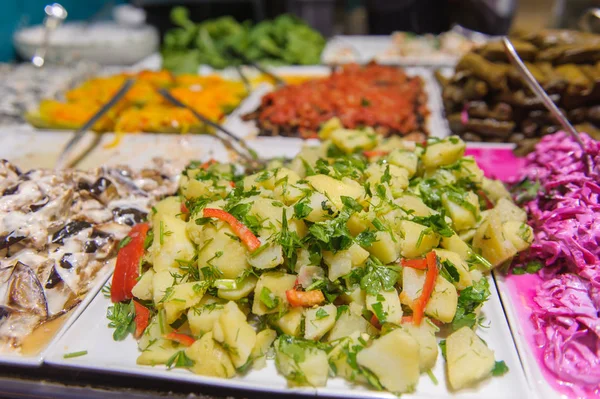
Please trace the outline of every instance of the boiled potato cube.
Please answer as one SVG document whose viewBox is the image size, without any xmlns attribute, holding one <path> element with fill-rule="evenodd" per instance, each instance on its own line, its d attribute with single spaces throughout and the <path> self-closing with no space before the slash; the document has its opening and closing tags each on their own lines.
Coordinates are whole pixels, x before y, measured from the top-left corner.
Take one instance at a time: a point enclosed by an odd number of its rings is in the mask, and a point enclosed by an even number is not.
<svg viewBox="0 0 600 399">
<path fill-rule="evenodd" d="M 257 370 L 261 369 L 266 367 L 266 357 L 273 343 L 277 336 L 277 334 L 274 330 L 270 329 L 266 329 L 257 333 L 256 338 L 256 342 L 254 347 L 251 353 L 251 359 L 253 359 L 253 368 Z"/>
<path fill-rule="evenodd" d="M 275 313 L 286 308 L 288 304 L 286 295 L 286 291 L 291 289 L 294 287 L 296 276 L 294 275 L 276 272 L 268 272 L 262 274 L 259 278 L 254 293 L 254 300 L 252 310 L 253 313 L 259 316 L 270 313 Z M 270 297 L 273 301 L 274 306 L 271 309 L 260 299 L 263 292 Z"/>
<path fill-rule="evenodd" d="M 197 282 L 190 282 L 172 286 L 172 290 L 167 292 L 165 295 L 166 300 L 164 301 L 163 306 L 166 312 L 166 320 L 169 325 L 178 319 L 184 311 L 200 302 L 206 290 L 207 286 Z"/>
<path fill-rule="evenodd" d="M 308 345 L 304 342 L 295 340 L 287 336 L 280 336 L 275 342 L 275 361 L 278 371 L 286 377 L 290 385 L 307 385 L 317 387 L 326 385 L 329 372 L 329 366 L 327 357 L 327 353 L 323 350 Z"/>
<path fill-rule="evenodd" d="M 359 365 L 366 368 L 375 374 L 381 383 L 387 390 L 397 393 L 403 393 L 413 391 L 415 388 L 419 378 L 419 343 L 408 333 L 401 329 L 395 329 L 387 334 L 375 339 L 370 346 L 364 349 L 357 354 L 357 361 Z"/>
<path fill-rule="evenodd" d="M 377 136 L 378 135 L 358 130 L 342 129 L 337 129 L 332 132 L 330 138 L 335 145 L 347 154 L 353 153 L 359 150 L 369 150 L 375 147 L 377 143 Z"/>
<path fill-rule="evenodd" d="M 160 321 L 160 316 L 156 315 L 150 320 L 148 327 L 147 327 L 138 341 L 138 348 L 140 351 L 144 351 L 151 346 L 152 346 L 159 340 L 163 339 L 163 335 L 171 332 L 172 328 L 167 324 L 163 322 L 163 326 L 161 328 Z M 162 346 L 170 348 L 173 346 L 171 345 L 162 345 Z"/>
<path fill-rule="evenodd" d="M 351 292 L 342 294 L 339 298 L 346 304 L 352 303 L 356 303 L 362 307 L 366 307 L 366 293 L 359 287 L 355 287 Z"/>
<path fill-rule="evenodd" d="M 455 314 L 458 301 L 458 295 L 455 287 L 443 277 L 438 275 L 435 282 L 434 289 L 425 308 L 425 314 L 430 316 L 445 323 L 450 323 L 453 319 Z M 400 302 L 408 306 L 413 307 L 413 301 L 420 297 L 425 280 L 425 271 L 405 267 L 403 270 L 403 289 L 400 295 Z"/>
<path fill-rule="evenodd" d="M 360 334 L 359 332 L 355 332 L 348 336 L 341 338 L 337 344 L 333 348 L 328 355 L 329 362 L 332 366 L 332 370 L 335 370 L 335 375 L 343 378 L 352 382 L 361 383 L 366 383 L 367 381 L 364 375 L 350 365 L 348 354 L 357 351 L 353 348 L 359 347 L 362 348 L 362 345 L 359 340 L 360 337 L 366 341 L 370 338 L 367 334 Z"/>
<path fill-rule="evenodd" d="M 407 170 L 409 178 L 415 175 L 417 170 L 418 162 L 418 157 L 413 151 L 409 151 L 401 149 L 396 149 L 391 151 L 387 158 L 388 162 L 393 165 L 403 168 Z"/>
<path fill-rule="evenodd" d="M 368 331 L 370 325 L 361 315 L 362 306 L 356 305 L 355 303 L 351 303 L 347 309 L 341 312 L 341 313 L 337 319 L 335 324 L 328 334 L 327 341 L 333 341 L 348 336 L 354 332 L 365 333 Z"/>
<path fill-rule="evenodd" d="M 254 267 L 258 269 L 269 269 L 274 268 L 283 263 L 283 253 L 281 245 L 275 244 L 265 244 L 269 246 L 264 249 L 257 250 L 258 254 L 251 254 L 248 258 L 248 262 Z"/>
<path fill-rule="evenodd" d="M 455 198 L 447 193 L 442 194 L 442 203 L 452 220 L 453 224 L 454 230 L 459 231 L 471 228 L 476 225 L 479 217 L 479 204 L 477 195 L 470 191 L 462 195 L 457 194 Z M 455 200 L 460 198 L 460 203 Z"/>
<path fill-rule="evenodd" d="M 427 145 L 425 152 L 421 157 L 421 159 L 425 168 L 429 169 L 452 164 L 460 159 L 464 154 L 466 146 L 462 140 L 454 136 L 453 136 L 434 143 Z"/>
<path fill-rule="evenodd" d="M 401 230 L 404 238 L 401 242 L 401 253 L 403 257 L 410 258 L 416 258 L 428 252 L 432 249 L 438 246 L 440 239 L 439 235 L 426 227 L 422 225 L 408 220 L 405 220 L 400 223 Z"/>
<path fill-rule="evenodd" d="M 383 164 L 371 163 L 365 172 L 369 176 L 367 182 L 373 187 L 379 184 L 387 183 L 391 190 L 393 197 L 396 198 L 403 194 L 404 190 L 408 187 L 408 171 L 405 169 L 392 164 Z"/>
<path fill-rule="evenodd" d="M 500 198 L 496 204 L 492 211 L 496 213 L 500 219 L 502 223 L 510 221 L 517 221 L 523 223 L 527 223 L 527 214 L 525 210 L 520 208 L 514 203 L 509 199 L 504 198 Z"/>
<path fill-rule="evenodd" d="M 152 281 L 152 285 L 153 301 L 157 304 L 162 302 L 166 292 L 168 288 L 174 284 L 174 280 L 171 274 L 171 270 L 165 270 L 154 273 Z"/>
<path fill-rule="evenodd" d="M 221 273 L 220 278 L 230 279 L 234 279 L 240 276 L 245 270 L 250 268 L 247 258 L 248 252 L 246 248 L 239 240 L 235 239 L 235 235 L 229 226 L 222 222 L 217 222 L 216 227 L 210 224 L 203 225 L 203 241 L 199 243 L 198 259 L 197 262 L 199 269 L 210 265 Z"/>
<path fill-rule="evenodd" d="M 224 306 L 223 311 L 214 325 L 213 330 L 213 336 L 214 340 L 220 343 L 229 353 L 233 365 L 238 368 L 244 365 L 248 360 L 256 342 L 256 333 L 246 320 L 246 316 L 239 308 L 235 302 L 231 301 Z"/>
<path fill-rule="evenodd" d="M 306 177 L 306 179 L 313 188 L 318 192 L 324 195 L 332 201 L 334 206 L 340 211 L 344 206 L 341 199 L 341 196 L 347 196 L 357 200 L 364 196 L 364 190 L 360 185 L 348 184 L 329 176 L 323 174 Z"/>
<path fill-rule="evenodd" d="M 234 289 L 229 289 L 219 288 L 217 294 L 218 297 L 224 299 L 233 301 L 241 299 L 247 297 L 250 293 L 254 291 L 258 280 L 255 276 L 250 275 L 241 281 L 242 282 L 237 283 L 237 287 Z"/>
<path fill-rule="evenodd" d="M 473 239 L 473 249 L 479 253 L 495 267 L 513 257 L 517 252 L 517 250 L 510 240 L 505 237 L 499 217 L 493 212 L 488 214 L 487 220 L 478 228 Z"/>
<path fill-rule="evenodd" d="M 477 336 L 473 330 L 465 326 L 451 334 L 446 341 L 446 354 L 448 379 L 451 387 L 455 390 L 471 385 L 489 376 L 495 364 L 494 352 L 486 346 L 482 340 Z"/>
<path fill-rule="evenodd" d="M 179 266 L 177 260 L 189 261 L 195 256 L 195 249 L 193 244 L 188 237 L 186 229 L 186 222 L 177 217 L 166 214 L 158 213 L 154 218 L 155 223 L 153 226 L 154 240 L 148 251 L 155 271 L 159 271 Z"/>
<path fill-rule="evenodd" d="M 151 268 L 144 273 L 134 287 L 133 286 L 132 292 L 133 296 L 139 299 L 146 300 L 151 300 L 153 297 L 153 278 L 155 273 Z"/>
<path fill-rule="evenodd" d="M 179 348 L 171 341 L 161 338 L 157 338 L 152 344 L 145 348 L 137 358 L 136 363 L 140 365 L 150 365 L 152 366 L 162 364 L 166 364 L 170 358 L 178 352 Z"/>
<path fill-rule="evenodd" d="M 291 161 L 290 169 L 294 171 L 303 178 L 307 176 L 307 172 L 305 164 L 306 165 L 313 169 L 316 163 L 319 158 L 325 158 L 327 150 L 324 145 L 316 146 L 312 146 L 306 145 L 302 147 L 300 153 Z"/>
<path fill-rule="evenodd" d="M 463 241 L 458 235 L 454 234 L 450 237 L 442 237 L 440 245 L 444 248 L 448 250 L 456 253 L 460 256 L 463 261 L 467 261 L 471 256 L 472 252 L 468 244 Z"/>
<path fill-rule="evenodd" d="M 164 199 L 155 204 L 152 214 L 152 219 L 153 225 L 157 225 L 160 220 L 165 216 L 175 216 L 181 213 L 181 199 L 175 196 L 171 196 Z"/>
<path fill-rule="evenodd" d="M 428 319 L 424 319 L 418 327 L 412 323 L 406 323 L 402 324 L 402 328 L 410 334 L 419 344 L 419 368 L 422 373 L 433 368 L 435 365 L 438 355 L 438 346 L 435 334 L 439 329 Z"/>
<path fill-rule="evenodd" d="M 378 258 L 382 263 L 387 264 L 394 262 L 400 257 L 400 250 L 403 243 L 399 236 L 394 233 L 383 231 L 377 231 L 375 234 L 376 240 L 367 250 L 370 254 Z"/>
<path fill-rule="evenodd" d="M 343 126 L 339 118 L 335 117 L 330 119 L 321 126 L 318 132 L 319 139 L 325 140 L 329 139 L 332 133 L 339 129 L 343 129 Z"/>
<path fill-rule="evenodd" d="M 371 220 L 373 216 L 366 212 L 358 212 L 360 213 L 355 213 L 348 219 L 347 226 L 350 232 L 354 236 L 356 236 L 362 232 L 368 229 L 371 224 Z"/>
<path fill-rule="evenodd" d="M 305 310 L 305 331 L 304 338 L 311 340 L 318 340 L 325 335 L 328 331 L 332 329 L 336 321 L 337 309 L 335 305 L 331 304 L 308 309 Z"/>
<path fill-rule="evenodd" d="M 426 205 L 422 200 L 422 199 L 414 195 L 409 194 L 405 194 L 394 200 L 394 203 L 403 209 L 407 211 L 412 211 L 412 215 L 420 217 L 427 217 L 437 213 L 437 212 Z"/>
<path fill-rule="evenodd" d="M 458 178 L 466 178 L 478 184 L 482 184 L 484 177 L 484 173 L 479 167 L 476 162 L 475 158 L 472 156 L 464 156 L 461 161 L 461 164 L 459 169 L 453 171 L 454 175 Z"/>
<path fill-rule="evenodd" d="M 382 291 L 376 295 L 366 294 L 366 303 L 367 309 L 374 313 L 378 317 L 378 321 L 382 324 L 388 322 L 400 325 L 403 313 L 399 298 L 398 293 L 395 289 L 388 291 Z M 383 320 L 379 318 L 378 314 L 384 316 Z"/>
<path fill-rule="evenodd" d="M 482 181 L 482 187 L 487 196 L 492 202 L 496 203 L 502 198 L 510 200 L 511 196 L 510 192 L 507 190 L 505 186 L 501 181 L 489 179 L 484 177 Z"/>
<path fill-rule="evenodd" d="M 186 349 L 185 353 L 190 359 L 194 361 L 194 365 L 189 369 L 193 372 L 200 375 L 211 376 L 223 378 L 231 378 L 236 374 L 234 366 L 227 351 L 218 343 L 213 338 L 212 332 L 209 332 L 204 335 L 192 345 Z"/>
<path fill-rule="evenodd" d="M 330 219 L 336 216 L 339 210 L 335 206 L 324 194 L 317 192 L 313 192 L 308 196 L 308 201 L 311 211 L 305 218 L 307 220 L 314 223 L 324 221 Z"/>
<path fill-rule="evenodd" d="M 304 316 L 303 312 L 303 308 L 299 307 L 292 307 L 281 317 L 274 323 L 283 333 L 296 337 L 300 335 L 302 321 Z"/>
<path fill-rule="evenodd" d="M 369 253 L 357 244 L 353 244 L 346 250 L 339 251 L 335 254 L 329 251 L 323 251 L 323 259 L 329 268 L 329 280 L 334 281 L 350 272 L 352 268 L 362 266 L 369 256 Z"/>
<path fill-rule="evenodd" d="M 436 249 L 435 252 L 439 258 L 441 263 L 445 261 L 449 262 L 453 266 L 455 267 L 460 277 L 458 282 L 453 283 L 458 290 L 462 290 L 472 285 L 471 275 L 469 271 L 469 267 L 467 263 L 460 256 L 460 255 L 454 252 L 442 249 Z"/>
<path fill-rule="evenodd" d="M 510 221 L 503 223 L 502 228 L 505 236 L 513 245 L 517 251 L 522 251 L 526 249 L 530 246 L 533 241 L 534 237 L 533 229 L 528 225 L 519 221 Z"/>
<path fill-rule="evenodd" d="M 213 330 L 215 323 L 219 318 L 224 309 L 224 304 L 216 303 L 211 303 L 213 304 L 200 305 L 190 308 L 187 313 L 189 328 L 195 336 L 200 336 Z"/>
</svg>

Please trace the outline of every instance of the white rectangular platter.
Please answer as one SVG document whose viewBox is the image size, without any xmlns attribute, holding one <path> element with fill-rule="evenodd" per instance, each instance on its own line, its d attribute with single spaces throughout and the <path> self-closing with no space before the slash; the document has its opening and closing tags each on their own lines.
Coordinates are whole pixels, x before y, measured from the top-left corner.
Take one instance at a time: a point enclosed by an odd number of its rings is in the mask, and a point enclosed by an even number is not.
<svg viewBox="0 0 600 399">
<path fill-rule="evenodd" d="M 267 392 L 273 394 L 295 393 L 310 396 L 396 398 L 392 394 L 367 390 L 361 386 L 354 386 L 338 378 L 330 379 L 325 388 L 288 388 L 285 378 L 277 374 L 273 360 L 269 360 L 267 368 L 256 371 L 250 371 L 247 375 L 229 380 L 195 375 L 186 370 L 180 369 L 168 370 L 163 366 L 150 367 L 136 365 L 136 359 L 139 354 L 135 340 L 131 336 L 120 342 L 114 341 L 112 337 L 113 330 L 107 327 L 106 312 L 111 303 L 104 295 L 98 294 L 91 304 L 70 329 L 51 349 L 44 360 L 47 364 L 76 369 L 84 369 L 107 373 L 127 374 L 151 378 L 159 378 L 175 382 L 182 381 L 218 387 Z M 475 388 L 454 392 L 448 391 L 444 369 L 444 362 L 440 354 L 433 373 L 439 382 L 436 386 L 425 373 L 421 378 L 415 393 L 401 396 L 408 398 L 454 398 L 458 399 L 501 398 L 531 398 L 532 394 L 526 380 L 505 318 L 497 291 L 490 277 L 490 286 L 491 298 L 484 306 L 483 311 L 491 327 L 478 330 L 479 334 L 495 352 L 497 360 L 504 360 L 511 370 L 502 377 L 491 378 Z M 65 359 L 64 354 L 86 350 L 88 355 Z"/>
</svg>

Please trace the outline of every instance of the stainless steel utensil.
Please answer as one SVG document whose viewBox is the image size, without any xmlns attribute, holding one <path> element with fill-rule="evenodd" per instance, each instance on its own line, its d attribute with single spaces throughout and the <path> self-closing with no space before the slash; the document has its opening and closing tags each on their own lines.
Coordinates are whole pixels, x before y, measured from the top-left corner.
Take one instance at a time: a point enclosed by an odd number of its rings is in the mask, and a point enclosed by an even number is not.
<svg viewBox="0 0 600 399">
<path fill-rule="evenodd" d="M 86 132 L 93 127 L 93 125 L 117 103 L 121 99 L 122 99 L 136 81 L 133 79 L 127 79 L 120 88 L 110 100 L 100 108 L 100 110 L 93 115 L 84 125 L 75 132 L 73 137 L 65 146 L 58 158 L 56 165 L 57 170 L 68 166 L 67 157 L 75 146 L 83 137 Z"/>
<path fill-rule="evenodd" d="M 176 106 L 187 109 L 199 120 L 205 124 L 214 128 L 216 131 L 215 137 L 217 137 L 225 146 L 238 154 L 244 163 L 247 170 L 258 170 L 264 167 L 266 162 L 258 158 L 254 150 L 251 149 L 243 139 L 237 137 L 230 131 L 221 125 L 214 122 L 191 107 L 178 100 L 170 94 L 168 90 L 164 89 L 159 89 L 158 91 L 167 101 Z M 227 138 L 220 136 L 219 132 L 227 136 Z"/>
<path fill-rule="evenodd" d="M 503 37 L 502 41 L 509 59 L 516 68 L 523 79 L 534 93 L 543 103 L 548 110 L 562 126 L 564 130 L 568 132 L 582 149 L 584 162 L 586 163 L 588 173 L 593 172 L 593 165 L 585 146 L 578 132 L 561 112 L 556 105 L 536 80 L 523 62 L 510 41 L 507 37 Z"/>
<path fill-rule="evenodd" d="M 275 80 L 277 86 L 285 86 L 286 84 L 284 80 L 280 77 L 267 69 L 263 67 L 258 63 L 254 61 L 249 59 L 246 55 L 238 51 L 233 48 L 230 48 L 226 50 L 234 57 L 239 59 L 245 64 L 249 65 L 253 67 L 259 71 Z"/>
<path fill-rule="evenodd" d="M 54 3 L 45 7 L 44 9 L 46 16 L 43 23 L 44 27 L 44 37 L 41 46 L 37 48 L 35 53 L 31 61 L 33 65 L 39 68 L 45 64 L 45 60 L 49 45 L 50 38 L 52 34 L 62 23 L 66 18 L 68 14 L 65 8 L 58 3 Z"/>
</svg>

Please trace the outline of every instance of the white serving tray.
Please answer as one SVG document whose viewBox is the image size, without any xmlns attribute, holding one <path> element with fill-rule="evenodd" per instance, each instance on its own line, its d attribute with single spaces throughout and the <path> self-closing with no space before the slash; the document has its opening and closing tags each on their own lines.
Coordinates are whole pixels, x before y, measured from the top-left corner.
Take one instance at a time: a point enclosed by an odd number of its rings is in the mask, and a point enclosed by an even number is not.
<svg viewBox="0 0 600 399">
<path fill-rule="evenodd" d="M 397 398 L 392 394 L 368 390 L 362 386 L 352 385 L 339 378 L 330 379 L 326 388 L 289 388 L 285 379 L 277 373 L 273 360 L 269 360 L 266 368 L 256 371 L 250 371 L 247 375 L 229 380 L 195 375 L 186 370 L 180 369 L 168 370 L 163 366 L 140 366 L 135 363 L 139 354 L 135 340 L 130 336 L 123 341 L 117 342 L 112 339 L 113 330 L 107 327 L 106 311 L 111 302 L 99 293 L 91 304 L 71 328 L 51 349 L 45 358 L 45 362 L 51 365 L 77 369 L 93 370 L 104 373 L 136 375 L 143 377 L 195 383 L 200 385 L 256 391 L 273 394 L 295 393 L 310 396 Z M 453 393 L 447 389 L 443 360 L 440 354 L 433 372 L 439 382 L 436 386 L 426 374 L 422 375 L 415 393 L 401 396 L 408 398 L 454 398 L 458 399 L 503 398 L 531 398 L 531 393 L 520 364 L 495 286 L 490 277 L 491 298 L 484 306 L 483 311 L 491 327 L 479 329 L 478 333 L 496 353 L 497 360 L 504 360 L 511 370 L 502 377 L 491 378 L 474 388 Z M 65 359 L 64 354 L 85 350 L 89 353 L 83 356 Z"/>
</svg>

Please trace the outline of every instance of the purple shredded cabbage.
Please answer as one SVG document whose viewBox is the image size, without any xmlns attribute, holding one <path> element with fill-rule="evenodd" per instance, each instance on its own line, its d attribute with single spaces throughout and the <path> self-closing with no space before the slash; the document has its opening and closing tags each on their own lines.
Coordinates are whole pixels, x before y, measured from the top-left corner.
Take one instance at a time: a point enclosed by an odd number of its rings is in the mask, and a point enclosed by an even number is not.
<svg viewBox="0 0 600 399">
<path fill-rule="evenodd" d="M 543 362 L 561 380 L 568 383 L 578 396 L 598 395 L 600 388 L 600 237 L 599 170 L 596 166 L 591 176 L 586 175 L 581 149 L 571 137 L 561 132 L 544 137 L 537 146 L 535 151 L 527 156 L 521 177 L 540 182 L 541 187 L 536 198 L 524 204 L 529 216 L 529 221 L 535 232 L 535 239 L 530 249 L 519 261 L 541 260 L 546 266 L 538 272 L 545 281 L 537 290 L 534 300 L 539 306 L 534 309 L 532 320 L 537 328 L 536 342 L 543 350 Z M 585 135 L 581 136 L 595 166 L 600 165 L 600 143 Z"/>
</svg>

